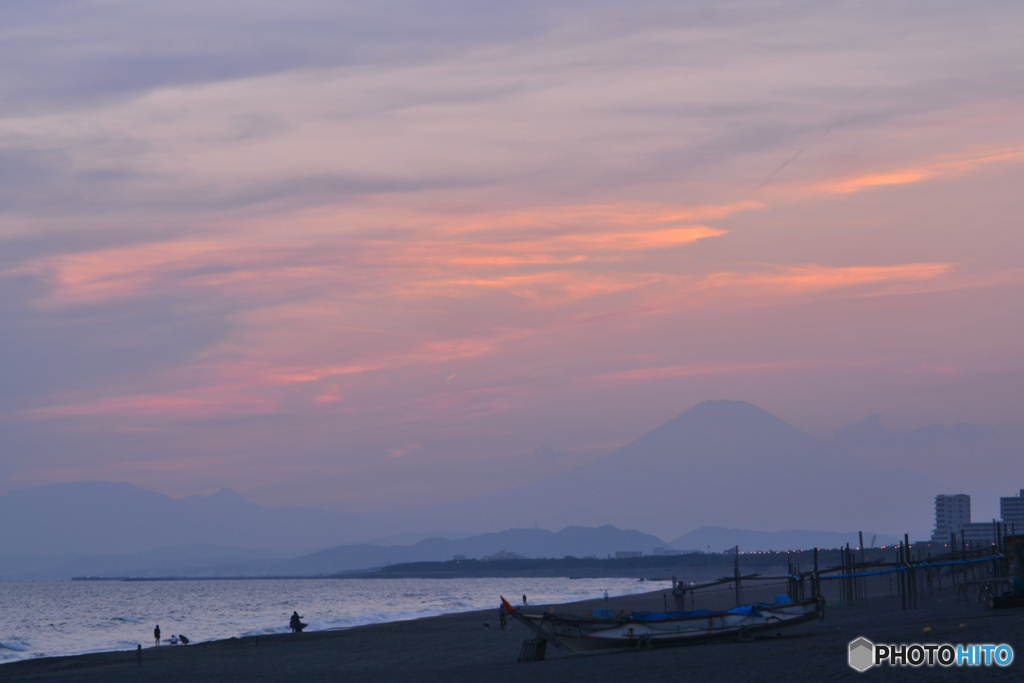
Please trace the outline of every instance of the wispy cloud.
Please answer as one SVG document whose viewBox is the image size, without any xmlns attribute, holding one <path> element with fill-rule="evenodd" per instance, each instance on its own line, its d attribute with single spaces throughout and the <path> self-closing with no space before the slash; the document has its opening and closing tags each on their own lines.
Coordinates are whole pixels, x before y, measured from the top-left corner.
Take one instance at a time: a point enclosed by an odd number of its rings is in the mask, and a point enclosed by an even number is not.
<svg viewBox="0 0 1024 683">
<path fill-rule="evenodd" d="M 879 11 L 856 3 L 809 7 L 785 0 L 717 4 L 640 0 L 627 8 L 604 1 L 332 3 L 296 0 L 283 12 L 266 4 L 84 0 L 74 3 L 8 3 L 0 6 L 0 62 L 16 66 L 0 87 L 0 418 L 22 435 L 4 471 L 107 473 L 140 461 L 133 449 L 160 454 L 253 452 L 251 470 L 287 477 L 269 452 L 286 441 L 294 468 L 341 472 L 358 460 L 395 455 L 424 467 L 451 450 L 470 458 L 512 452 L 499 444 L 516 434 L 518 450 L 628 441 L 646 416 L 694 403 L 719 390 L 769 397 L 814 413 L 904 411 L 1008 410 L 1020 397 L 932 391 L 922 367 L 960 367 L 967 387 L 973 354 L 992 356 L 992 367 L 1020 367 L 1020 350 L 1008 341 L 1020 337 L 1018 317 L 1008 313 L 1022 294 L 1018 189 L 1024 182 L 1020 27 L 1024 6 L 999 2 L 927 12 L 901 0 Z M 842 410 L 821 399 L 817 372 L 846 384 Z M 869 389 L 858 362 L 866 345 L 888 363 Z M 188 460 L 189 468 L 224 475 L 212 458 Z M 137 444 L 149 428 L 179 442 Z M 88 431 L 91 449 L 65 448 Z M 265 429 L 259 437 L 233 427 L 242 422 Z M 132 477 L 160 477 L 142 462 Z M 325 443 L 341 445 L 325 466 Z"/>
<path fill-rule="evenodd" d="M 760 292 L 806 293 L 896 282 L 914 282 L 934 280 L 952 272 L 956 264 L 948 263 L 914 263 L 886 266 L 861 266 L 831 267 L 814 264 L 776 268 L 768 271 L 738 272 L 721 272 L 712 274 L 696 285 L 702 289 L 729 288 L 743 288 L 755 296 Z"/>
<path fill-rule="evenodd" d="M 846 179 L 828 182 L 820 186 L 824 192 L 842 194 L 852 193 L 878 187 L 903 185 L 923 182 L 936 179 L 953 177 L 966 174 L 992 164 L 1024 161 L 1024 147 L 1011 147 L 956 155 L 950 158 L 935 161 L 918 166 L 877 173 L 868 174 Z"/>
</svg>

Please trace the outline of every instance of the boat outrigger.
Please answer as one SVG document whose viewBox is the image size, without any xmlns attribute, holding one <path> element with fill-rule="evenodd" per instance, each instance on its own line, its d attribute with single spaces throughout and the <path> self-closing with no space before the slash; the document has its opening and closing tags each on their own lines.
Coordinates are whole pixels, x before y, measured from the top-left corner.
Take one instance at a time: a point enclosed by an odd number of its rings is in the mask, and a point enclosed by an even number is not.
<svg viewBox="0 0 1024 683">
<path fill-rule="evenodd" d="M 790 627 L 824 617 L 824 600 L 820 597 L 795 603 L 785 596 L 779 596 L 773 605 L 755 603 L 720 612 L 704 610 L 665 612 L 623 612 L 616 616 L 608 609 L 596 609 L 593 616 L 585 617 L 553 612 L 528 615 L 501 598 L 505 610 L 511 617 L 524 624 L 541 638 L 563 651 L 579 654 L 632 650 L 648 647 L 663 647 L 720 638 L 752 639 L 758 635 L 769 635 Z"/>
</svg>

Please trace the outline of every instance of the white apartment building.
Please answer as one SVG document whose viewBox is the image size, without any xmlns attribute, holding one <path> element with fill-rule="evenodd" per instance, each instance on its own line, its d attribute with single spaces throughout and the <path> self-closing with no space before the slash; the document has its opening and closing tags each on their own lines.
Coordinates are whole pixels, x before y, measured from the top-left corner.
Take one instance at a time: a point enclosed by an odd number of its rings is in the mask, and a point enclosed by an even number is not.
<svg viewBox="0 0 1024 683">
<path fill-rule="evenodd" d="M 1003 522 L 1006 525 L 1008 534 L 1011 531 L 1016 534 L 1024 534 L 1024 489 L 1022 489 L 1019 496 L 1000 497 L 1000 515 Z"/>
<path fill-rule="evenodd" d="M 965 494 L 941 494 L 936 496 L 935 505 L 935 516 L 936 522 L 931 541 L 948 544 L 951 534 L 958 534 L 965 527 L 971 523 L 970 496 Z"/>
</svg>

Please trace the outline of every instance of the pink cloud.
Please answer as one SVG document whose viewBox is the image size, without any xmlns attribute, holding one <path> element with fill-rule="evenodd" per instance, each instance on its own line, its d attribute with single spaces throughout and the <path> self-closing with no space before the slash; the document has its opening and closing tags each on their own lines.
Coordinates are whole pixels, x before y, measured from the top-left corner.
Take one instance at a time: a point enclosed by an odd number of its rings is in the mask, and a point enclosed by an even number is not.
<svg viewBox="0 0 1024 683">
<path fill-rule="evenodd" d="M 120 417 L 152 417 L 173 419 L 194 418 L 204 419 L 231 416 L 277 413 L 279 406 L 274 402 L 262 397 L 218 392 L 210 387 L 196 390 L 179 392 L 164 395 L 152 394 L 141 394 L 94 399 L 75 403 L 39 408 L 24 412 L 25 416 L 50 418 L 57 417 L 97 416 Z"/>
<path fill-rule="evenodd" d="M 851 193 L 877 187 L 910 184 L 940 178 L 962 175 L 995 163 L 1018 162 L 1024 159 L 1024 147 L 1009 147 L 999 149 L 960 154 L 920 165 L 891 171 L 861 175 L 846 179 L 831 181 L 819 186 L 824 192 L 842 194 Z"/>
<path fill-rule="evenodd" d="M 768 272 L 718 272 L 707 277 L 697 284 L 698 289 L 738 288 L 765 293 L 778 292 L 795 294 L 895 282 L 915 282 L 933 280 L 953 272 L 953 263 L 912 263 L 889 266 L 868 266 L 830 267 L 813 264 L 809 265 L 784 267 Z"/>
</svg>

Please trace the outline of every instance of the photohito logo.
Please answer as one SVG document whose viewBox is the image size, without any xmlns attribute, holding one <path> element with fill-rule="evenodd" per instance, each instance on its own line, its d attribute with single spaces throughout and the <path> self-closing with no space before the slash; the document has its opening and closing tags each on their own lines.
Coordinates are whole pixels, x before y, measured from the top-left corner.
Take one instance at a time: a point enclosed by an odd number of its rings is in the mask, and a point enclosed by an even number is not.
<svg viewBox="0 0 1024 683">
<path fill-rule="evenodd" d="M 974 666 L 990 666 L 1007 667 L 1013 662 L 1014 652 L 1011 646 L 1006 644 L 900 644 L 876 644 L 861 636 L 848 644 L 848 662 L 850 667 L 862 673 L 872 667 L 886 664 L 890 666 Z"/>
</svg>

